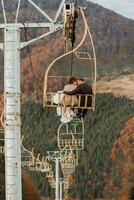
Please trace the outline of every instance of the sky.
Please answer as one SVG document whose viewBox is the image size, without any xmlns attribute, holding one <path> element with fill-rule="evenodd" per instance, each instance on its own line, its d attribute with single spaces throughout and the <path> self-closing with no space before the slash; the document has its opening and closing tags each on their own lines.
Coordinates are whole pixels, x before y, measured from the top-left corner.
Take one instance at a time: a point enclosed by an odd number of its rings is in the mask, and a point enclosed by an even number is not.
<svg viewBox="0 0 134 200">
<path fill-rule="evenodd" d="M 108 8 L 126 17 L 130 18 L 134 20 L 134 0 L 90 0 L 90 1 L 98 4 L 104 6 L 102 7 Z"/>
</svg>

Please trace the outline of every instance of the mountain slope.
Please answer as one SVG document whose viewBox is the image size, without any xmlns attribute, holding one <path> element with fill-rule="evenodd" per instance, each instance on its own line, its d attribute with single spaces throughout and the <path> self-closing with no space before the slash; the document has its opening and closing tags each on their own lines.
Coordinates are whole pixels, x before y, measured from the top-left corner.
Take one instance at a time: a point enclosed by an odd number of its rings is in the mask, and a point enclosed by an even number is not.
<svg viewBox="0 0 134 200">
<path fill-rule="evenodd" d="M 84 151 L 80 152 L 80 162 L 74 174 L 74 179 L 75 181 L 69 194 L 73 197 L 78 197 L 82 200 L 99 198 L 103 197 L 105 200 L 105 194 L 103 191 L 107 183 L 108 178 L 111 171 L 110 169 L 111 163 L 110 157 L 114 142 L 117 140 L 120 135 L 120 132 L 123 128 L 124 124 L 127 120 L 133 116 L 134 102 L 123 97 L 124 98 L 115 97 L 110 94 L 102 94 L 97 96 L 96 108 L 95 112 L 89 112 L 85 119 L 85 146 Z M 47 109 L 42 110 L 41 107 L 33 102 L 28 102 L 23 106 L 22 111 L 22 120 L 22 132 L 25 136 L 25 140 L 24 143 L 28 149 L 32 149 L 33 145 L 35 148 L 35 153 L 39 152 L 43 155 L 46 155 L 46 151 L 49 150 L 57 149 L 56 141 L 57 129 L 60 123 L 58 117 L 56 117 L 54 112 L 50 111 Z M 44 180 L 45 174 L 36 174 L 36 176 L 31 174 L 39 192 L 46 196 L 52 196 L 53 192 L 49 187 L 50 186 L 41 189 L 44 184 Z M 45 185 L 47 185 L 47 180 L 45 180 Z"/>
<path fill-rule="evenodd" d="M 97 93 L 111 93 L 115 95 L 116 96 L 126 96 L 127 98 L 134 99 L 134 74 L 130 74 L 132 75 L 121 76 L 115 79 L 109 81 L 103 80 L 101 80 L 97 81 Z"/>
<path fill-rule="evenodd" d="M 131 189 L 134 185 L 133 179 L 134 175 L 134 129 L 134 117 L 130 119 L 129 119 L 120 133 L 120 135 L 118 139 L 114 142 L 111 153 L 112 167 L 111 173 L 109 177 L 110 177 L 107 183 L 107 185 L 105 189 L 106 190 L 107 198 L 111 199 L 116 196 L 118 196 L 120 200 L 124 197 L 124 198 L 128 199 Z M 113 187 L 109 188 L 109 184 L 112 178 L 113 180 Z"/>
<path fill-rule="evenodd" d="M 114 193 L 115 197 L 119 196 L 123 190 L 123 176 L 128 174 L 127 168 L 125 166 L 128 162 L 123 162 L 131 158 L 132 158 L 133 152 L 132 150 L 133 146 L 132 139 L 129 138 L 133 135 L 133 120 L 128 120 L 133 117 L 134 101 L 126 99 L 125 97 L 115 97 L 110 94 L 99 94 L 96 99 L 96 107 L 95 112 L 89 111 L 84 120 L 85 126 L 85 146 L 84 151 L 80 152 L 79 163 L 74 174 L 74 183 L 70 189 L 69 194 L 72 198 L 76 197 L 81 200 L 84 200 L 100 198 L 107 200 L 107 195 L 111 195 L 112 188 L 114 188 L 118 182 L 122 183 L 121 187 L 118 187 L 118 192 Z M 42 109 L 42 106 L 34 102 L 30 101 L 22 105 L 22 135 L 25 135 L 23 145 L 30 150 L 34 147 L 34 153 L 36 157 L 39 152 L 43 156 L 47 155 L 46 151 L 51 150 L 57 150 L 57 130 L 60 123 L 58 118 L 55 114 L 54 110 Z M 44 173 L 32 173 L 31 171 L 30 175 L 40 196 L 49 197 L 53 197 L 54 191 L 50 187 Z M 4 161 L 0 160 L 0 176 L 3 181 L 4 171 Z M 4 195 L 4 188 L 1 184 L 1 195 Z M 124 158 L 120 157 L 119 151 L 123 152 Z M 128 121 L 128 123 L 124 126 L 124 124 Z M 116 180 L 116 184 L 114 184 L 114 180 Z M 132 148 L 130 150 L 130 143 Z M 121 166 L 125 168 L 118 168 Z M 123 127 L 124 131 L 121 131 Z M 132 154 L 129 154 L 131 150 Z M 131 174 L 133 168 L 130 171 Z M 115 169 L 117 173 L 114 173 Z M 109 194 L 107 191 L 108 188 Z"/>
</svg>

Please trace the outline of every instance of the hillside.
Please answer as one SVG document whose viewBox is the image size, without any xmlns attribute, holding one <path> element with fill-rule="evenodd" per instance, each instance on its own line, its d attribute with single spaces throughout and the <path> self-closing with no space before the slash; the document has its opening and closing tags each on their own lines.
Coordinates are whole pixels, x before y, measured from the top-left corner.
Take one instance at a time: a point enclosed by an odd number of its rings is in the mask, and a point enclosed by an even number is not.
<svg viewBox="0 0 134 200">
<path fill-rule="evenodd" d="M 105 200 L 105 196 L 103 193 L 104 188 L 106 187 L 108 175 L 112 171 L 110 170 L 111 160 L 111 151 L 114 147 L 115 141 L 120 137 L 120 133 L 123 128 L 126 121 L 133 116 L 134 102 L 123 97 L 124 98 L 115 97 L 110 94 L 102 94 L 97 96 L 97 101 L 95 113 L 89 112 L 85 119 L 85 146 L 84 150 L 80 154 L 80 162 L 78 166 L 74 175 L 74 179 L 75 181 L 69 193 L 73 198 L 77 196 L 80 200 L 100 198 L 103 197 Z M 30 149 L 34 146 L 35 148 L 35 153 L 39 152 L 43 155 L 46 155 L 46 150 L 51 150 L 56 149 L 56 131 L 58 127 L 59 123 L 59 119 L 55 116 L 55 112 L 49 111 L 48 109 L 42 110 L 42 108 L 33 102 L 29 102 L 24 104 L 22 108 L 22 132 L 25 136 L 25 140 L 24 142 L 27 148 Z M 45 174 L 38 174 L 34 175 L 30 173 L 33 179 L 40 194 L 47 196 L 53 195 L 53 192 L 47 184 L 47 180 L 44 181 Z M 45 188 L 42 186 L 45 184 Z"/>
<path fill-rule="evenodd" d="M 23 177 L 22 175 L 23 185 L 24 197 L 22 197 L 26 200 L 41 200 L 39 195 L 36 190 L 35 187 L 30 179 L 28 175 L 24 170 L 23 172 Z"/>
<path fill-rule="evenodd" d="M 121 180 L 121 188 L 118 187 L 117 194 L 116 192 L 115 197 L 117 197 L 122 193 L 123 189 L 123 185 L 122 178 L 123 174 L 127 175 L 129 169 L 125 167 L 125 163 L 127 164 L 129 162 L 124 162 L 118 151 L 122 151 L 124 156 L 129 155 L 130 150 L 132 153 L 133 146 L 133 142 L 131 147 L 129 141 L 131 136 L 133 137 L 133 120 L 128 120 L 134 116 L 133 109 L 134 111 L 134 101 L 126 99 L 125 97 L 115 97 L 110 94 L 98 94 L 97 97 L 96 108 L 95 112 L 89 112 L 85 118 L 84 122 L 85 124 L 85 148 L 80 154 L 79 160 L 80 160 L 79 164 L 73 176 L 74 182 L 69 191 L 69 195 L 73 198 L 77 198 L 81 200 L 85 200 L 101 198 L 104 200 L 107 200 L 107 195 L 111 195 L 110 190 L 117 185 L 112 186 L 117 180 Z M 34 147 L 35 156 L 37 153 L 41 153 L 41 155 L 46 155 L 46 150 L 52 150 L 57 149 L 56 140 L 57 136 L 57 129 L 60 123 L 58 118 L 53 110 L 43 109 L 41 105 L 31 101 L 22 104 L 22 133 L 25 137 L 24 144 L 26 148 L 31 149 Z M 44 173 L 30 173 L 28 172 L 36 187 L 36 189 L 40 195 L 40 197 L 53 197 L 54 191 L 50 188 Z M 0 176 L 3 177 L 4 173 L 3 164 L 1 164 Z M 117 172 L 118 177 L 114 171 L 118 169 L 115 167 L 117 166 L 120 173 Z M 131 160 L 131 156 L 127 156 L 125 160 L 127 159 Z M 4 191 L 1 187 L 1 196 Z M 111 186 L 109 193 L 107 191 L 110 186 Z M 25 190 L 24 195 L 28 192 Z M 123 167 L 119 168 L 118 165 Z M 126 125 L 124 124 L 128 121 Z M 130 174 L 132 171 L 130 169 Z M 23 200 L 28 200 L 24 198 Z"/>
<path fill-rule="evenodd" d="M 115 79 L 109 81 L 103 80 L 101 80 L 97 81 L 97 93 L 111 93 L 115 95 L 116 96 L 126 96 L 127 98 L 132 99 L 134 100 L 134 74 L 129 75 L 121 76 Z"/>
<path fill-rule="evenodd" d="M 107 194 L 107 198 L 111 199 L 118 195 L 119 195 L 119 200 L 123 199 L 124 198 L 128 199 L 128 197 L 131 197 L 130 199 L 134 199 L 132 197 L 131 198 L 132 194 L 131 188 L 134 188 L 134 184 L 133 180 L 134 174 L 134 129 L 134 118 L 132 118 L 128 120 L 123 129 L 120 133 L 119 137 L 114 143 L 111 152 L 112 169 L 109 178 L 109 180 L 105 189 L 105 193 Z M 111 185 L 113 187 L 108 187 Z"/>
</svg>

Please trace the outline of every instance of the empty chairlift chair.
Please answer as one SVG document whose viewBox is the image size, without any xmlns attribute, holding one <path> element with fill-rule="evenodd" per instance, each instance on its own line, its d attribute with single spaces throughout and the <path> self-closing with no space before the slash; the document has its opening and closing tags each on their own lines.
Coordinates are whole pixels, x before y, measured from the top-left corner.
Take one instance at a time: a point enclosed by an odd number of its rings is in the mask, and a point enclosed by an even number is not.
<svg viewBox="0 0 134 200">
<path fill-rule="evenodd" d="M 66 124 L 62 123 L 59 127 L 58 129 L 57 140 L 58 146 L 60 150 L 64 148 L 66 149 L 70 149 L 71 148 L 73 150 L 82 150 L 84 147 L 84 124 L 83 119 L 79 119 L 81 120 L 74 122 L 73 120 L 72 124 Z"/>
<path fill-rule="evenodd" d="M 24 138 L 24 135 L 21 140 L 21 160 L 22 158 L 21 163 L 22 167 L 28 167 L 28 168 L 36 166 L 35 165 L 35 159 L 33 154 L 33 150 L 35 149 L 33 149 L 30 151 L 25 148 L 22 143 Z"/>
</svg>

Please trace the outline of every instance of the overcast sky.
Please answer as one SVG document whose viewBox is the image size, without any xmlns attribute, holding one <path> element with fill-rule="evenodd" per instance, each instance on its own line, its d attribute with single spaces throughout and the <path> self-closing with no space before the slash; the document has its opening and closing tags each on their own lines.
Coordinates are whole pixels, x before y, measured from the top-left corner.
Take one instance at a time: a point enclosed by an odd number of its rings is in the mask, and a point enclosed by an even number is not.
<svg viewBox="0 0 134 200">
<path fill-rule="evenodd" d="M 134 20 L 134 0 L 90 0 L 90 1 L 98 4 L 103 6 L 104 7 L 108 8 L 122 15 L 132 19 Z"/>
</svg>

